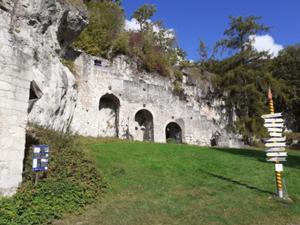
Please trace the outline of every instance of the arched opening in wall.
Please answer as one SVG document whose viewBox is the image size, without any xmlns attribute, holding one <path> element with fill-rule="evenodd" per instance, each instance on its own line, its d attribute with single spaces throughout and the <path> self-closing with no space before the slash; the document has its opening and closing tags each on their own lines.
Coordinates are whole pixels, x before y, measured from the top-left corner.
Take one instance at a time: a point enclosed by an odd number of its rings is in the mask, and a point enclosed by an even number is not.
<svg viewBox="0 0 300 225">
<path fill-rule="evenodd" d="M 111 94 L 106 94 L 101 97 L 99 102 L 100 120 L 99 129 L 100 127 L 99 134 L 100 136 L 113 137 L 118 137 L 119 135 L 119 114 L 120 102 L 118 98 L 115 95 Z"/>
<path fill-rule="evenodd" d="M 27 112 L 30 113 L 33 107 L 35 102 L 41 98 L 43 94 L 42 92 L 34 80 L 30 82 L 29 96 L 28 107 Z"/>
<path fill-rule="evenodd" d="M 152 114 L 148 110 L 142 109 L 137 112 L 135 116 L 135 120 L 138 124 L 138 126 L 136 126 L 136 129 L 140 135 L 142 135 L 144 141 L 154 141 L 154 129 L 153 118 Z"/>
<path fill-rule="evenodd" d="M 174 122 L 170 122 L 166 127 L 166 131 L 165 129 L 166 135 L 166 139 L 168 143 L 178 143 L 176 144 L 182 143 L 182 130 L 180 126 L 176 123 Z"/>
</svg>

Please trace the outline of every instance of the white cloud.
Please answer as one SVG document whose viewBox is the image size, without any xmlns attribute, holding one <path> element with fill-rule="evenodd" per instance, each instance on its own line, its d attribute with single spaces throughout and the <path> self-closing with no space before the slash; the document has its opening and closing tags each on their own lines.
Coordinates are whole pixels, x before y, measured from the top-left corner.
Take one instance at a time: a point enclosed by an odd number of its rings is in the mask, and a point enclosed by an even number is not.
<svg viewBox="0 0 300 225">
<path fill-rule="evenodd" d="M 139 22 L 134 18 L 133 18 L 130 20 L 126 19 L 125 22 L 125 30 L 128 31 L 139 31 L 141 28 Z"/>
<path fill-rule="evenodd" d="M 274 40 L 270 35 L 266 34 L 267 35 L 256 36 L 258 35 L 252 35 L 249 37 L 252 43 L 252 45 L 256 51 L 260 52 L 264 51 L 268 51 L 271 56 L 273 57 L 277 57 L 279 51 L 283 49 L 283 46 L 279 44 L 276 44 Z"/>
<path fill-rule="evenodd" d="M 130 20 L 126 19 L 125 22 L 125 30 L 128 31 L 140 31 L 141 29 L 141 27 L 138 21 L 134 18 L 133 18 Z M 174 29 L 168 29 L 164 31 L 164 37 L 168 39 L 172 39 L 175 38 L 175 33 Z M 149 24 L 153 24 L 153 31 L 156 33 L 160 33 L 158 32 L 162 31 L 160 27 L 152 23 L 152 21 L 148 19 L 147 21 Z"/>
</svg>

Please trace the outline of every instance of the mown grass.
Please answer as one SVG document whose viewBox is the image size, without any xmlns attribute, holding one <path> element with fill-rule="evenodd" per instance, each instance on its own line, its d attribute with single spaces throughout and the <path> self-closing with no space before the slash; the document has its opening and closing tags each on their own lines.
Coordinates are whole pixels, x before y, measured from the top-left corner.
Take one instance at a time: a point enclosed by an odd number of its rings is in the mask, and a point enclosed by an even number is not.
<svg viewBox="0 0 300 225">
<path fill-rule="evenodd" d="M 132 143 L 116 141 L 96 141 L 92 139 L 84 139 L 84 143 L 90 150 L 98 167 L 102 171 L 104 178 L 109 184 L 109 189 L 102 200 L 85 211 L 81 216 L 68 215 L 64 220 L 58 221 L 54 224 L 107 224 L 111 225 L 120 224 L 124 225 L 147 224 L 247 224 L 300 224 L 300 152 L 290 151 L 288 161 L 284 168 L 284 175 L 289 194 L 292 201 L 282 201 L 276 198 L 275 194 L 274 171 L 274 164 L 265 162 L 265 152 L 257 150 L 217 149 L 203 148 L 185 145 L 138 143 Z"/>
</svg>

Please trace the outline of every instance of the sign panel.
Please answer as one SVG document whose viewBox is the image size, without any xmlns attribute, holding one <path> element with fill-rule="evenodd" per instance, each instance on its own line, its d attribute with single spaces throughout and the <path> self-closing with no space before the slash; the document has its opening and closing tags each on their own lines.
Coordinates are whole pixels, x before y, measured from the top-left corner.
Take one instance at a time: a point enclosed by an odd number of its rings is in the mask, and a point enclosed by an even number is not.
<svg viewBox="0 0 300 225">
<path fill-rule="evenodd" d="M 286 150 L 283 148 L 270 148 L 264 151 L 267 152 L 282 152 Z"/>
<path fill-rule="evenodd" d="M 284 171 L 283 170 L 283 165 L 281 164 L 276 163 L 275 166 L 275 171 L 280 172 Z"/>
<path fill-rule="evenodd" d="M 32 167 L 33 171 L 47 171 L 48 169 L 49 151 L 49 146 L 47 145 L 37 145 L 33 146 L 33 158 Z"/>
<path fill-rule="evenodd" d="M 268 152 L 267 154 L 266 152 L 267 157 L 287 157 L 287 152 Z"/>
<path fill-rule="evenodd" d="M 284 126 L 284 124 L 282 123 L 266 123 L 265 122 L 264 127 L 269 128 L 283 128 Z"/>
<path fill-rule="evenodd" d="M 284 142 L 280 143 L 266 143 L 265 146 L 268 147 L 285 147 L 286 145 L 286 143 Z"/>
<path fill-rule="evenodd" d="M 273 113 L 271 114 L 267 114 L 260 116 L 264 119 L 271 118 L 275 118 L 283 116 L 282 115 L 282 113 Z"/>
<path fill-rule="evenodd" d="M 277 162 L 286 161 L 286 158 L 284 157 L 274 157 L 270 158 L 265 159 L 270 162 Z"/>
<path fill-rule="evenodd" d="M 283 132 L 283 128 L 267 128 L 268 130 L 268 132 Z"/>
<path fill-rule="evenodd" d="M 286 141 L 286 137 L 274 137 L 272 138 L 267 139 L 264 141 L 269 142 L 282 142 Z"/>
<path fill-rule="evenodd" d="M 268 134 L 272 137 L 282 137 L 282 133 L 272 132 Z"/>
<path fill-rule="evenodd" d="M 264 119 L 265 123 L 275 123 L 273 122 L 277 123 L 281 123 L 285 121 L 281 118 L 271 118 L 269 119 Z"/>
</svg>

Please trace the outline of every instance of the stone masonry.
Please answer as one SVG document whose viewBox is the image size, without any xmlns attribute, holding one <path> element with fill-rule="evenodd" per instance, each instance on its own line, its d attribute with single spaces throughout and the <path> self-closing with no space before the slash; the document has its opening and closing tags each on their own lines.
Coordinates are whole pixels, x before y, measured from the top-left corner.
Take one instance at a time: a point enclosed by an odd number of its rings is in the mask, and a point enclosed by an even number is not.
<svg viewBox="0 0 300 225">
<path fill-rule="evenodd" d="M 153 126 L 154 142 L 166 143 L 166 129 L 168 124 L 172 122 L 178 124 L 181 129 L 182 138 L 181 142 L 190 144 L 210 146 L 213 137 L 218 135 L 218 146 L 238 147 L 240 144 L 235 136 L 225 131 L 225 113 L 221 112 L 217 107 L 209 106 L 199 103 L 199 98 L 202 94 L 200 88 L 196 86 L 190 86 L 184 83 L 184 88 L 187 95 L 186 100 L 180 100 L 178 96 L 174 95 L 172 91 L 173 87 L 171 80 L 157 75 L 137 72 L 125 57 L 118 57 L 112 63 L 106 60 L 90 56 L 83 52 L 75 61 L 75 66 L 78 73 L 77 83 L 78 97 L 77 103 L 71 125 L 70 130 L 85 136 L 117 136 L 123 139 L 127 138 L 141 141 L 145 140 L 143 133 L 145 128 L 141 127 L 136 120 L 137 113 L 141 110 L 146 110 L 152 115 L 153 121 Z M 101 96 L 113 95 L 119 103 L 118 114 L 118 122 L 116 125 L 110 116 L 115 113 L 106 112 L 108 116 L 104 115 L 103 109 L 99 109 L 99 105 L 101 101 Z M 216 101 L 210 104 L 220 105 L 220 102 Z M 118 135 L 110 130 L 118 129 Z"/>
</svg>

